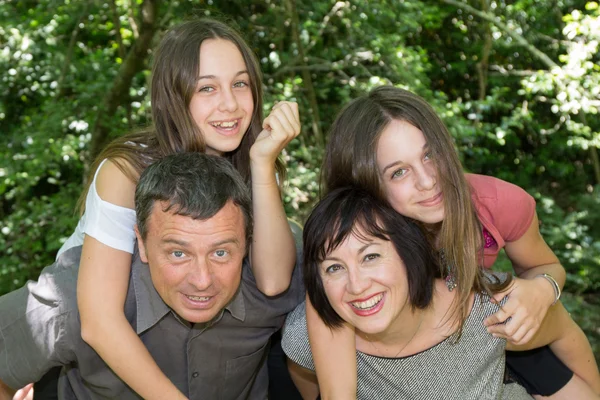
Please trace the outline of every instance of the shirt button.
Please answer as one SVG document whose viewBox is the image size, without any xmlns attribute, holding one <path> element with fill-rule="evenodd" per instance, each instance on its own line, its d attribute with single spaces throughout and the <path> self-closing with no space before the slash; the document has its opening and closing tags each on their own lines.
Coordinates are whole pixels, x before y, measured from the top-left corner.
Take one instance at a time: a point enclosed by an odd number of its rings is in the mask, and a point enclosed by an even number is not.
<svg viewBox="0 0 600 400">
<path fill-rule="evenodd" d="M 198 372 L 194 372 L 192 375 L 193 378 L 196 378 L 200 375 L 199 374 Z"/>
</svg>

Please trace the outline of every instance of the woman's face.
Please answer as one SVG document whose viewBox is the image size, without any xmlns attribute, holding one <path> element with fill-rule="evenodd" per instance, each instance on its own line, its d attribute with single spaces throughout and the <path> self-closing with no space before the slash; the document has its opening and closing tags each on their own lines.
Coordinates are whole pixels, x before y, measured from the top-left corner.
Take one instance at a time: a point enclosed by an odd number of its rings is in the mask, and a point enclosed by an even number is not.
<svg viewBox="0 0 600 400">
<path fill-rule="evenodd" d="M 396 324 L 402 322 L 402 313 L 411 311 L 405 266 L 391 242 L 359 233 L 358 238 L 353 232 L 337 248 L 328 254 L 325 260 L 320 263 L 319 271 L 327 298 L 332 307 L 342 319 L 360 331 L 370 335 L 383 334 L 393 331 Z"/>
<path fill-rule="evenodd" d="M 422 222 L 426 224 L 433 224 L 441 222 L 444 217 L 444 211 L 443 194 L 437 180 L 437 173 L 434 161 L 430 158 L 430 151 L 423 133 L 417 128 L 406 121 L 392 120 L 382 133 L 377 145 L 377 166 L 387 199 L 390 204 L 398 213 Z"/>
<path fill-rule="evenodd" d="M 254 106 L 248 71 L 242 55 L 236 45 L 230 41 L 222 39 L 209 39 L 203 41 L 200 47 L 200 63 L 196 89 L 189 106 L 192 117 L 202 133 L 206 144 L 206 153 L 219 155 L 235 150 L 239 145 L 251 122 Z"/>
</svg>

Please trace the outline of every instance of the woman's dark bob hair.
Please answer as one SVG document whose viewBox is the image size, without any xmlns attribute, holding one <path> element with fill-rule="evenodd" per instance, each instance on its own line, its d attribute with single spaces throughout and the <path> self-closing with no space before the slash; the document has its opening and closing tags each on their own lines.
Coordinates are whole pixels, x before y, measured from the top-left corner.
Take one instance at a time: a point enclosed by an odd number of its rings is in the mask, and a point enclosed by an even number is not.
<svg viewBox="0 0 600 400">
<path fill-rule="evenodd" d="M 304 244 L 304 256 L 303 269 L 304 281 L 309 298 L 314 308 L 327 326 L 334 328 L 341 326 L 343 320 L 333 309 L 327 298 L 320 272 L 320 263 L 350 235 L 353 234 L 360 238 L 374 237 L 392 242 L 406 269 L 410 301 L 411 306 L 421 309 L 425 308 L 431 303 L 434 287 L 434 280 L 440 276 L 437 258 L 433 255 L 428 242 L 421 230 L 415 223 L 404 217 L 380 200 L 363 189 L 352 187 L 344 187 L 332 191 L 319 202 L 312 212 L 305 225 L 303 236 Z"/>
</svg>

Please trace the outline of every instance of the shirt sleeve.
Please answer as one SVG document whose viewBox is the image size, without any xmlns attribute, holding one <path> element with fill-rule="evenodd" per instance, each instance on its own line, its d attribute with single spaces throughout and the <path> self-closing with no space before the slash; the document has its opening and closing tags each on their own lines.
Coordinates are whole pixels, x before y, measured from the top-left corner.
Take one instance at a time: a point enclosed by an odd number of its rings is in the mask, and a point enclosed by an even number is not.
<svg viewBox="0 0 600 400">
<path fill-rule="evenodd" d="M 104 160 L 98 168 L 88 191 L 86 198 L 86 205 L 82 229 L 84 233 L 94 238 L 104 244 L 113 248 L 127 252 L 132 254 L 136 238 L 134 230 L 134 226 L 136 222 L 136 215 L 134 210 L 116 205 L 101 199 L 96 190 L 96 182 L 98 173 L 106 160 Z"/>
<path fill-rule="evenodd" d="M 305 303 L 303 302 L 296 307 L 287 317 L 282 333 L 282 340 L 281 344 L 284 352 L 288 358 L 297 364 L 307 369 L 314 371 L 315 369 L 308 337 L 306 318 L 306 312 Z"/>
<path fill-rule="evenodd" d="M 64 273 L 52 275 L 42 273 L 38 282 L 29 282 L 23 287 L 4 296 L 0 297 L 0 379 L 7 385 L 16 390 L 29 383 L 37 381 L 52 367 L 67 364 L 73 358 L 69 349 L 69 345 L 72 341 L 68 336 L 68 320 L 73 317 L 74 307 L 65 307 L 65 300 L 58 287 L 57 282 L 61 282 L 61 286 L 68 284 L 73 288 L 71 297 L 74 304 L 75 298 L 76 278 Z"/>
<path fill-rule="evenodd" d="M 534 198 L 524 190 L 518 186 L 508 182 L 496 179 L 497 199 L 497 212 L 494 216 L 495 225 L 505 241 L 509 242 L 517 240 L 523 236 L 533 221 L 536 206 Z"/>
</svg>

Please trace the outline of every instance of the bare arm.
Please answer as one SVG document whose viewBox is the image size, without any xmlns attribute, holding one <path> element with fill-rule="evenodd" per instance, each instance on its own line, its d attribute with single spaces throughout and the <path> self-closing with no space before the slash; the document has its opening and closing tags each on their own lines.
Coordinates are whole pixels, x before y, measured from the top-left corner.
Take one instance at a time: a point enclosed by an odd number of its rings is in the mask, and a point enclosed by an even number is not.
<svg viewBox="0 0 600 400">
<path fill-rule="evenodd" d="M 319 394 L 319 386 L 317 381 L 317 377 L 314 372 L 303 367 L 302 367 L 289 359 L 287 359 L 287 363 L 291 378 L 304 400 L 313 400 L 317 398 Z"/>
<path fill-rule="evenodd" d="M 562 289 L 566 278 L 566 272 L 555 255 L 545 242 L 540 234 L 537 216 L 535 214 L 531 224 L 522 237 L 515 241 L 506 243 L 505 250 L 518 276 L 508 289 L 495 294 L 494 298 L 498 301 L 509 295 L 509 299 L 501 310 L 486 319 L 485 325 L 489 327 L 494 326 L 494 331 L 501 334 L 515 344 L 524 344 L 536 334 L 549 308 L 555 301 L 555 292 L 551 283 L 545 278 L 538 276 L 544 273 L 551 275 Z M 510 321 L 503 325 L 494 325 L 508 320 L 508 317 L 512 317 Z"/>
<path fill-rule="evenodd" d="M 252 267 L 259 290 L 269 296 L 277 295 L 288 288 L 295 263 L 296 251 L 294 241 L 283 206 L 279 189 L 276 178 L 275 162 L 280 152 L 300 131 L 297 103 L 282 102 L 275 106 L 270 115 L 265 120 L 263 124 L 264 129 L 258 137 L 250 152 L 251 164 L 254 225 L 251 252 Z"/>
<path fill-rule="evenodd" d="M 575 324 L 562 304 L 560 302 L 550 308 L 546 317 L 536 335 L 527 343 L 523 345 L 514 345 L 507 341 L 507 350 L 527 350 L 550 344 L 550 348 L 559 359 L 591 388 L 596 394 L 600 395 L 600 374 L 590 345 L 581 329 Z"/>
<path fill-rule="evenodd" d="M 1 380 L 0 381 L 0 400 L 12 400 L 14 395 L 15 395 L 16 391 L 8 386 Z"/>
<path fill-rule="evenodd" d="M 81 330 L 83 339 L 96 351 L 118 376 L 142 397 L 148 399 L 172 399 L 185 398 L 167 377 L 162 372 L 125 317 L 123 309 L 128 286 L 131 266 L 131 254 L 110 247 L 91 237 L 86 235 L 84 241 L 79 273 L 77 290 L 78 304 L 81 317 Z M 131 181 L 113 164 L 107 160 L 99 173 L 96 186 L 98 193 L 103 200 L 123 207 L 134 208 L 135 184 Z"/>
<path fill-rule="evenodd" d="M 349 399 L 356 398 L 357 381 L 356 346 L 354 329 L 346 324 L 337 330 L 332 330 L 326 326 L 316 312 L 307 295 L 306 302 L 306 315 L 309 340 L 321 392 L 322 399 Z"/>
</svg>

